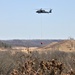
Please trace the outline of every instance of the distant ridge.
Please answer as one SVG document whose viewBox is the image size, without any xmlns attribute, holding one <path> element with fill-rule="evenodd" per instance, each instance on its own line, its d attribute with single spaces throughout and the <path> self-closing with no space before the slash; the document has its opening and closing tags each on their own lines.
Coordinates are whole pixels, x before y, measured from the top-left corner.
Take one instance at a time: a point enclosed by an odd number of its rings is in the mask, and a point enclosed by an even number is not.
<svg viewBox="0 0 75 75">
<path fill-rule="evenodd" d="M 59 42 L 63 40 L 47 40 L 49 39 L 45 40 L 21 40 L 17 39 L 15 40 L 2 40 L 2 42 L 12 46 L 18 46 L 29 47 L 27 46 L 32 47 L 39 47 L 47 45 L 53 42 Z M 41 46 L 41 41 L 43 44 Z"/>
</svg>

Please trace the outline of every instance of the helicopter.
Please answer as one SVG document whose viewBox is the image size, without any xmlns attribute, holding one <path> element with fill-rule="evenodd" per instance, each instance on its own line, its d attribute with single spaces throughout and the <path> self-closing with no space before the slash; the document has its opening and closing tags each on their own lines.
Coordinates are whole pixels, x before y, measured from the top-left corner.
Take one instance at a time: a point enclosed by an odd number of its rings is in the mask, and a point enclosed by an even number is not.
<svg viewBox="0 0 75 75">
<path fill-rule="evenodd" d="M 38 10 L 35 12 L 39 14 L 42 13 L 52 13 L 52 9 L 50 9 L 50 11 L 43 10 L 42 8 Z"/>
</svg>

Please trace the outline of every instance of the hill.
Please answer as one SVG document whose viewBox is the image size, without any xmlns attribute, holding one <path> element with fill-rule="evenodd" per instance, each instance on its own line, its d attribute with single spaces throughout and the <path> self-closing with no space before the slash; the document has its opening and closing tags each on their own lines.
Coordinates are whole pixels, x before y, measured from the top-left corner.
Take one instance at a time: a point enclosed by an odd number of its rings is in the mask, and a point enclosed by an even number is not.
<svg viewBox="0 0 75 75">
<path fill-rule="evenodd" d="M 64 41 L 57 42 L 53 42 L 41 48 L 42 51 L 42 49 L 47 50 L 54 50 L 67 51 L 74 51 L 75 49 L 75 40 L 62 40 Z"/>
</svg>

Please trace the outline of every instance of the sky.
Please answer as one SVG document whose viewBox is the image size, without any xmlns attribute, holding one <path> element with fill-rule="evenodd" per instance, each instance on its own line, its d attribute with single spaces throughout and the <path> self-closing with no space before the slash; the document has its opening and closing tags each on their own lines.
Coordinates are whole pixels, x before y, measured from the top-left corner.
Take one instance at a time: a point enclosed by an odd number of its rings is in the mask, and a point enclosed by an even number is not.
<svg viewBox="0 0 75 75">
<path fill-rule="evenodd" d="M 4 40 L 11 39 L 66 39 L 70 37 L 75 38 L 75 0 L 0 0 L 0 39 Z M 48 11 L 51 9 L 49 8 L 53 9 L 52 13 L 50 14 L 39 14 L 35 12 L 41 8 L 44 9 Z"/>
</svg>

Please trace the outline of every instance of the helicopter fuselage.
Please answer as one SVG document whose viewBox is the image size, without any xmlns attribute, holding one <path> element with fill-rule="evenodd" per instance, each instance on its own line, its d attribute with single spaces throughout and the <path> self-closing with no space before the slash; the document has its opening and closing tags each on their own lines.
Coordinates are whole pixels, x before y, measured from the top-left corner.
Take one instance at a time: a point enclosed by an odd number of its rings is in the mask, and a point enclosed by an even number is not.
<svg viewBox="0 0 75 75">
<path fill-rule="evenodd" d="M 37 10 L 36 13 L 52 13 L 52 9 L 49 10 L 51 11 L 47 11 L 40 9 L 41 10 Z"/>
</svg>

